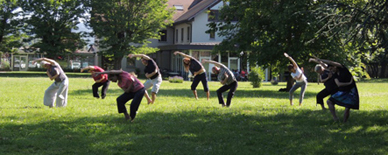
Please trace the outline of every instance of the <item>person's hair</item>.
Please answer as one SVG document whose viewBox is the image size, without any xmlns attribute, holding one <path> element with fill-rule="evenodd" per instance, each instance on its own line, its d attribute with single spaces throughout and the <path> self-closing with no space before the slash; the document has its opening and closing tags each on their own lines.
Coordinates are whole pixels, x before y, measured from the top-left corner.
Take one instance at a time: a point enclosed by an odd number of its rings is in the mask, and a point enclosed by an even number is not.
<svg viewBox="0 0 388 155">
<path fill-rule="evenodd" d="M 220 68 L 216 66 L 214 66 L 213 65 L 212 70 L 216 70 L 218 73 L 220 70 Z"/>
<path fill-rule="evenodd" d="M 134 72 L 129 72 L 129 74 L 134 75 L 132 76 L 137 77 L 136 73 Z"/>
<path fill-rule="evenodd" d="M 289 64 L 288 66 L 288 70 L 291 71 L 291 69 L 295 68 L 294 67 L 294 65 L 293 64 Z"/>
<path fill-rule="evenodd" d="M 322 65 L 318 64 L 317 64 L 314 69 L 315 72 L 317 72 L 323 69 Z"/>
<path fill-rule="evenodd" d="M 190 71 L 189 70 L 189 63 L 185 63 L 185 60 L 190 62 L 190 58 L 185 58 L 187 57 L 183 58 L 183 64 L 186 72 Z"/>
</svg>

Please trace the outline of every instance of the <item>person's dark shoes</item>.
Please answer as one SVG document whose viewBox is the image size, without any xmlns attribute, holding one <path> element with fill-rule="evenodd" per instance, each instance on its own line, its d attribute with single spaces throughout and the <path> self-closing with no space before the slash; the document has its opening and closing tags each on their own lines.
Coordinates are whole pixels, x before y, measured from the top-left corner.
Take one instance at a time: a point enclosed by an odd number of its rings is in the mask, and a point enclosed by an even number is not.
<svg viewBox="0 0 388 155">
<path fill-rule="evenodd" d="M 107 96 L 102 96 L 101 99 L 103 99 Z"/>
</svg>

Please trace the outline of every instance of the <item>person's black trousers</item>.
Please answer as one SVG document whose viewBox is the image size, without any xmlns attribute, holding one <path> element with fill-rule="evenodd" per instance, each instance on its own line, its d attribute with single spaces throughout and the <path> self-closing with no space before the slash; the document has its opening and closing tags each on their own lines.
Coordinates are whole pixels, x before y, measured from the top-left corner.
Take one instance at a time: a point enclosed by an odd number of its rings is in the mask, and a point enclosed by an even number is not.
<svg viewBox="0 0 388 155">
<path fill-rule="evenodd" d="M 126 102 L 127 102 L 132 99 L 132 101 L 130 107 L 130 112 L 129 114 L 132 120 L 135 118 L 137 111 L 145 93 L 145 89 L 143 88 L 139 90 L 138 91 L 129 93 L 125 92 L 125 93 L 121 95 L 116 99 L 117 103 L 118 111 L 120 113 L 125 113 L 127 112 L 126 105 L 125 107 Z"/>
<path fill-rule="evenodd" d="M 102 99 L 104 99 L 106 95 L 106 93 L 108 89 L 110 82 L 108 79 L 106 82 L 101 83 L 97 83 L 93 84 L 92 88 L 93 94 L 94 97 L 98 98 L 100 97 L 98 93 L 98 88 L 102 86 L 101 95 Z"/>
<path fill-rule="evenodd" d="M 325 105 L 324 104 L 324 103 L 323 99 L 331 94 L 330 93 L 326 88 L 322 90 L 316 95 L 316 100 L 317 104 Z"/>
<path fill-rule="evenodd" d="M 228 90 L 229 90 L 227 98 L 227 101 L 226 106 L 230 106 L 231 102 L 231 98 L 232 99 L 234 95 L 238 85 L 236 81 L 228 85 L 225 85 L 221 87 L 217 90 L 217 94 L 219 102 L 219 104 L 225 105 L 225 102 L 224 102 L 222 93 Z"/>
</svg>

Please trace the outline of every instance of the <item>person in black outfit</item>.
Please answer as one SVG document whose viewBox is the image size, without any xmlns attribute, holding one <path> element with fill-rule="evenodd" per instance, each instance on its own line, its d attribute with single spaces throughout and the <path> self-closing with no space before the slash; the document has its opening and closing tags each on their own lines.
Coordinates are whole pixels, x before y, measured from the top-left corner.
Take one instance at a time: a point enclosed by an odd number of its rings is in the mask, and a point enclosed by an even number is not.
<svg viewBox="0 0 388 155">
<path fill-rule="evenodd" d="M 178 51 L 174 52 L 174 54 L 175 55 L 177 55 L 178 54 L 184 56 L 183 61 L 186 73 L 187 72 L 190 70 L 194 77 L 193 83 L 192 81 L 191 89 L 196 99 L 198 99 L 196 88 L 198 85 L 200 81 L 201 81 L 207 96 L 207 100 L 209 100 L 210 94 L 208 87 L 206 74 L 206 70 L 205 69 L 200 62 L 193 57 L 191 56 Z"/>
<path fill-rule="evenodd" d="M 161 74 L 158 66 L 154 60 L 148 56 L 143 54 L 129 54 L 128 57 L 130 58 L 137 57 L 141 57 L 142 64 L 146 66 L 145 67 L 144 72 L 147 79 L 144 85 L 145 90 L 146 90 L 144 95 L 146 98 L 148 102 L 148 104 L 152 104 L 155 102 L 156 98 L 156 94 L 158 93 L 162 80 Z M 151 89 L 152 95 L 152 100 L 149 96 L 147 90 L 151 87 L 152 87 L 152 91 Z"/>
<path fill-rule="evenodd" d="M 331 65 L 331 71 L 334 72 L 333 79 L 338 88 L 338 91 L 331 95 L 331 96 L 327 101 L 327 103 L 332 114 L 333 118 L 335 121 L 339 120 L 336 114 L 334 104 L 345 107 L 344 117 L 343 122 L 347 122 L 348 119 L 350 114 L 350 109 L 354 109 L 358 110 L 359 108 L 359 96 L 356 84 L 353 78 L 353 76 L 347 68 L 343 65 L 337 62 L 331 61 L 330 60 L 316 59 L 318 61 Z"/>
<path fill-rule="evenodd" d="M 322 110 L 326 110 L 323 99 L 328 96 L 337 92 L 338 90 L 338 88 L 334 81 L 333 74 L 330 70 L 333 66 L 325 64 L 325 63 L 317 61 L 316 59 L 312 58 L 310 58 L 309 61 L 310 62 L 320 63 L 315 66 L 314 71 L 318 73 L 319 75 L 320 81 L 324 83 L 325 88 L 318 93 L 316 97 L 317 104 L 320 104 L 322 108 Z"/>
</svg>

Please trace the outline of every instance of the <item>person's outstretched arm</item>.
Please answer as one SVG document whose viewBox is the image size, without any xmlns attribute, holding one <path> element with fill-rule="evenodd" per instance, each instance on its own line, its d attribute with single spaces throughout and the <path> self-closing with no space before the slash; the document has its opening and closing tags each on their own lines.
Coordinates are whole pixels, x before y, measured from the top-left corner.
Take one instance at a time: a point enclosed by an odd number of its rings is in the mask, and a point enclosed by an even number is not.
<svg viewBox="0 0 388 155">
<path fill-rule="evenodd" d="M 218 67 L 222 67 L 221 66 L 225 68 L 227 67 L 221 63 L 211 60 L 208 60 L 204 59 L 203 58 L 202 63 L 209 63 L 213 64 Z"/>
<path fill-rule="evenodd" d="M 109 70 L 111 71 L 97 72 L 95 73 L 96 75 L 101 74 L 120 74 L 124 72 L 121 70 Z"/>
<path fill-rule="evenodd" d="M 144 54 L 129 54 L 128 57 L 131 58 L 136 57 L 140 57 L 146 60 L 150 60 L 152 59 L 148 56 Z"/>
<path fill-rule="evenodd" d="M 320 65 L 325 69 L 329 66 L 325 63 L 321 61 L 317 61 L 319 60 L 316 58 L 311 58 L 310 57 L 309 62 L 313 62 L 318 64 L 322 64 Z"/>
<path fill-rule="evenodd" d="M 284 53 L 284 56 L 289 59 L 292 63 L 294 67 L 295 71 L 298 67 L 299 69 L 299 67 L 292 57 L 287 54 L 288 53 Z"/>
<path fill-rule="evenodd" d="M 340 63 L 329 60 L 321 59 L 317 59 L 318 61 L 322 61 L 324 63 L 338 67 L 341 67 L 342 69 L 342 64 L 340 64 Z"/>
<path fill-rule="evenodd" d="M 38 62 L 42 61 L 45 61 L 51 64 L 51 65 L 55 65 L 58 63 L 56 61 L 48 58 L 43 57 L 45 58 L 39 58 L 35 60 L 31 61 L 34 63 L 40 61 Z"/>
<path fill-rule="evenodd" d="M 177 51 L 173 53 L 175 54 L 173 55 L 178 55 L 176 54 L 183 55 L 181 56 L 188 58 L 193 59 L 195 58 L 191 56 L 181 52 Z"/>
<path fill-rule="evenodd" d="M 94 66 L 88 66 L 83 68 L 79 71 L 82 72 L 85 70 L 94 70 L 95 69 Z"/>
</svg>

